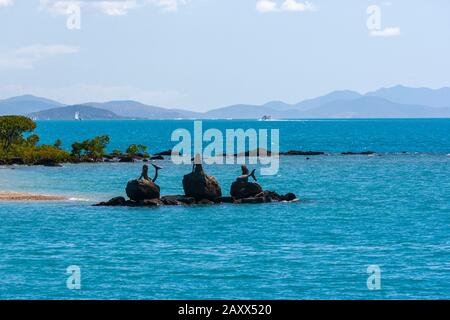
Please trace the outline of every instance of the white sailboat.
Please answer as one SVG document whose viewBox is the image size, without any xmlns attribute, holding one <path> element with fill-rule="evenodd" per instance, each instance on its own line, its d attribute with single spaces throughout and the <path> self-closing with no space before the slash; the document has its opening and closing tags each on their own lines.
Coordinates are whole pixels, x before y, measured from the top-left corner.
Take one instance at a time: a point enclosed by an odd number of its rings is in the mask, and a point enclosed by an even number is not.
<svg viewBox="0 0 450 320">
<path fill-rule="evenodd" d="M 75 121 L 76 120 L 80 120 L 81 122 L 82 118 L 80 117 L 80 113 L 78 112 L 76 112 L 74 116 Z"/>
</svg>

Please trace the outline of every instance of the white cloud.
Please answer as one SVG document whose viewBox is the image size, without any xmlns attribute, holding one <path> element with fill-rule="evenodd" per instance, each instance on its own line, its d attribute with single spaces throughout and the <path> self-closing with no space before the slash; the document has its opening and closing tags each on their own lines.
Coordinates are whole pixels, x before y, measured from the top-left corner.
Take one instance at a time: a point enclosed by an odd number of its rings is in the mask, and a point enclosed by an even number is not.
<svg viewBox="0 0 450 320">
<path fill-rule="evenodd" d="M 388 27 L 382 30 L 372 30 L 370 31 L 370 35 L 374 37 L 392 37 L 401 35 L 400 28 L 396 27 Z"/>
<path fill-rule="evenodd" d="M 55 56 L 69 54 L 77 53 L 80 49 L 78 47 L 63 45 L 45 45 L 40 44 L 36 45 L 20 48 L 8 53 L 0 54 L 0 69 L 33 69 L 34 64 L 42 60 L 50 58 Z"/>
<path fill-rule="evenodd" d="M 273 12 L 278 10 L 276 2 L 269 0 L 258 0 L 256 4 L 256 9 L 260 12 Z"/>
<path fill-rule="evenodd" d="M 163 9 L 166 11 L 177 11 L 180 5 L 186 5 L 188 2 L 188 0 L 147 0 L 147 2 Z"/>
<path fill-rule="evenodd" d="M 307 1 L 301 2 L 294 0 L 286 0 L 281 3 L 281 6 L 278 6 L 278 3 L 274 0 L 257 0 L 256 7 L 257 11 L 264 13 L 271 12 L 299 12 L 316 11 L 317 7 L 313 4 Z"/>
<path fill-rule="evenodd" d="M 79 6 L 83 12 L 98 11 L 110 16 L 119 16 L 127 14 L 130 10 L 147 6 L 152 6 L 160 8 L 165 11 L 178 11 L 179 6 L 188 4 L 188 0 L 40 0 L 40 9 L 47 10 L 53 13 L 61 15 L 67 15 L 69 7 L 75 5 Z"/>
<path fill-rule="evenodd" d="M 125 1 L 103 1 L 93 5 L 97 6 L 100 11 L 108 15 L 112 16 L 125 15 L 130 9 L 134 9 L 138 6 L 137 2 L 133 0 L 129 0 Z"/>
<path fill-rule="evenodd" d="M 0 0 L 0 7 L 4 7 L 13 5 L 14 1 L 12 0 Z"/>
<path fill-rule="evenodd" d="M 311 11 L 315 11 L 317 10 L 316 6 L 311 3 L 307 1 L 303 2 L 298 2 L 295 0 L 285 0 L 281 6 L 281 11 L 295 11 L 300 12 Z"/>
</svg>

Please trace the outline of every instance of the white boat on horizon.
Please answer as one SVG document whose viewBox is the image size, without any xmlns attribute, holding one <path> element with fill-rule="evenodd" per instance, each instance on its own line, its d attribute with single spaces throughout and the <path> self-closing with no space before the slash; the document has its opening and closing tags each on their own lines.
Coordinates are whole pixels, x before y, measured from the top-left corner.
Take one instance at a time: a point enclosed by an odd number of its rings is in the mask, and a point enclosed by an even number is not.
<svg viewBox="0 0 450 320">
<path fill-rule="evenodd" d="M 258 120 L 260 121 L 268 121 L 272 120 L 272 117 L 269 115 L 265 115 Z"/>
<path fill-rule="evenodd" d="M 76 112 L 74 116 L 74 119 L 77 120 L 81 121 L 83 119 L 80 117 L 80 113 L 78 112 Z"/>
</svg>

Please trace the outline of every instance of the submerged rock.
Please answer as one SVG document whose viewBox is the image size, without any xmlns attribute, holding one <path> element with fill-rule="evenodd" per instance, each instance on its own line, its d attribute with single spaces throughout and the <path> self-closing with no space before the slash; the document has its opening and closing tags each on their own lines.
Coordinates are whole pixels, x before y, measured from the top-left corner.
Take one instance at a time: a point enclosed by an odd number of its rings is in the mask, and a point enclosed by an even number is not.
<svg viewBox="0 0 450 320">
<path fill-rule="evenodd" d="M 261 187 L 258 183 L 252 182 L 238 181 L 236 181 L 232 183 L 230 191 L 231 196 L 238 199 L 253 197 L 263 192 L 262 188 Z"/>
<path fill-rule="evenodd" d="M 128 182 L 126 189 L 126 193 L 128 197 L 132 200 L 137 201 L 153 199 L 160 199 L 160 187 L 150 180 L 140 179 L 142 180 L 132 180 Z"/>
</svg>

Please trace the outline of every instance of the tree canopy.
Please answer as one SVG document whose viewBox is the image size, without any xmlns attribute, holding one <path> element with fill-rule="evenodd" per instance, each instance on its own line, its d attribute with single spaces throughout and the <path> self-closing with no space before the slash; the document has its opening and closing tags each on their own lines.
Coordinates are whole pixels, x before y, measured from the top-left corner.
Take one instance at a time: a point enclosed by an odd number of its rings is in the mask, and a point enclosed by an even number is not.
<svg viewBox="0 0 450 320">
<path fill-rule="evenodd" d="M 89 139 L 82 142 L 76 142 L 72 144 L 72 155 L 77 157 L 86 156 L 94 159 L 98 159 L 104 156 L 106 147 L 110 140 L 109 136 L 105 135 L 101 135 L 103 136 L 98 136 L 92 139 Z"/>
<path fill-rule="evenodd" d="M 23 139 L 22 134 L 32 132 L 36 127 L 36 123 L 29 118 L 22 116 L 0 116 L 0 145 L 3 152 L 8 152 L 13 144 Z"/>
</svg>

